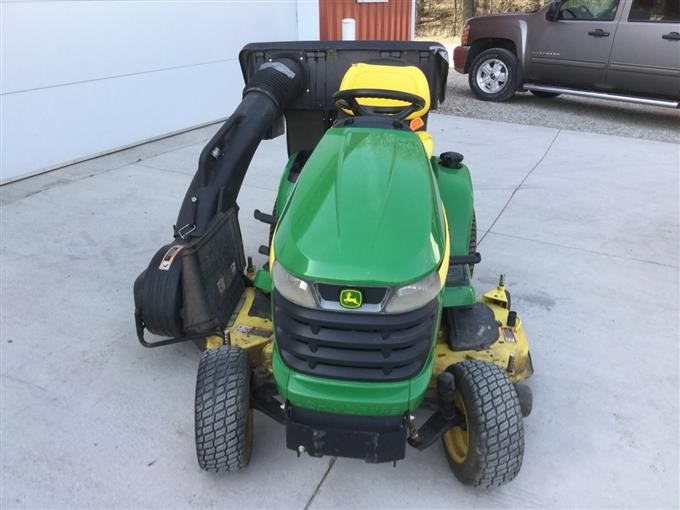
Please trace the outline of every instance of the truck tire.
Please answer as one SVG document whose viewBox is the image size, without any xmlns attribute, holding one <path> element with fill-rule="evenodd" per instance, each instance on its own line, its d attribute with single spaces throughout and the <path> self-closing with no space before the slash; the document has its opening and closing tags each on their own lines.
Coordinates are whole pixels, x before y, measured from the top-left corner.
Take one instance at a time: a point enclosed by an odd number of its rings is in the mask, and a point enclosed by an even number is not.
<svg viewBox="0 0 680 510">
<path fill-rule="evenodd" d="M 521 467 L 524 449 L 524 432 L 520 405 L 515 388 L 501 369 L 494 364 L 476 360 L 468 360 L 452 365 L 448 370 L 453 373 L 456 387 L 455 404 L 464 415 L 467 424 L 463 427 L 453 427 L 443 435 L 442 439 L 446 456 L 452 471 L 459 481 L 467 485 L 486 488 L 503 485 L 514 479 Z"/>
<path fill-rule="evenodd" d="M 542 98 L 554 98 L 560 96 L 560 94 L 558 93 L 549 92 L 536 90 L 530 90 L 531 94 L 532 94 L 537 97 Z"/>
<path fill-rule="evenodd" d="M 251 453 L 253 413 L 250 407 L 250 371 L 247 351 L 231 346 L 222 346 L 204 352 L 200 359 L 197 378 L 195 404 L 195 427 L 196 449 L 199 466 L 204 470 L 213 472 L 224 471 L 232 472 L 242 470 L 249 462 Z"/>
<path fill-rule="evenodd" d="M 521 83 L 521 73 L 519 63 L 515 55 L 509 50 L 502 48 L 492 48 L 482 52 L 473 59 L 468 78 L 470 87 L 477 97 L 482 100 L 501 102 L 508 100 L 512 97 Z"/>
</svg>

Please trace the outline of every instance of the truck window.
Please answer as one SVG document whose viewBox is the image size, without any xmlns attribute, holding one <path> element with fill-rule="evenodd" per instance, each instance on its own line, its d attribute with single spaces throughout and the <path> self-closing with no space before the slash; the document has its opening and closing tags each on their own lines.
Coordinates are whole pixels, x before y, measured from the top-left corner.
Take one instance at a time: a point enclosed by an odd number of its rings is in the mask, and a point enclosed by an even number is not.
<svg viewBox="0 0 680 510">
<path fill-rule="evenodd" d="M 604 21 L 610 21 L 614 20 L 617 10 L 619 4 L 619 0 L 567 0 L 560 6 L 559 19 L 564 20 L 581 20 Z"/>
<path fill-rule="evenodd" d="M 680 22 L 680 2 L 677 0 L 634 0 L 632 4 L 629 16 L 627 21 L 634 22 Z"/>
</svg>

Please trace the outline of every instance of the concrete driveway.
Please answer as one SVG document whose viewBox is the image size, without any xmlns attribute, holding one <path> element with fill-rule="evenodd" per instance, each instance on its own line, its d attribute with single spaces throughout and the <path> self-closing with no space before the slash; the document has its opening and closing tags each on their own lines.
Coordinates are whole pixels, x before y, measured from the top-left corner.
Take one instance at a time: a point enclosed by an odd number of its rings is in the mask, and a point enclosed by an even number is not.
<svg viewBox="0 0 680 510">
<path fill-rule="evenodd" d="M 463 487 L 452 477 L 439 444 L 421 453 L 411 449 L 398 465 L 368 465 L 356 460 L 300 457 L 285 449 L 283 428 L 261 415 L 256 415 L 253 458 L 248 469 L 235 475 L 203 473 L 197 468 L 193 435 L 193 393 L 199 352 L 191 344 L 144 350 L 136 341 L 133 322 L 132 282 L 159 246 L 171 239 L 171 228 L 205 140 L 218 128 L 213 126 L 80 164 L 0 188 L 2 225 L 1 431 L 1 508 L 72 507 L 364 508 L 467 507 L 678 507 L 678 490 L 678 258 L 680 145 L 674 144 L 432 114 L 430 128 L 438 150 L 462 151 L 473 175 L 483 261 L 474 274 L 479 290 L 492 287 L 503 271 L 529 335 L 536 372 L 530 382 L 534 393 L 534 412 L 525 422 L 526 450 L 522 471 L 512 484 L 486 492 Z M 262 144 L 239 199 L 247 254 L 253 254 L 266 239 L 268 227 L 252 219 L 252 210 L 270 209 L 284 158 L 284 138 Z"/>
</svg>

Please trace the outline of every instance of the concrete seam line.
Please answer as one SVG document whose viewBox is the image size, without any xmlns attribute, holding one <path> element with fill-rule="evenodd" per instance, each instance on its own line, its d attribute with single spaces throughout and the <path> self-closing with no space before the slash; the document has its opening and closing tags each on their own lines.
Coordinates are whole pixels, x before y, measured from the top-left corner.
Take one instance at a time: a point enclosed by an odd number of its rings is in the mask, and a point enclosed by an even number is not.
<svg viewBox="0 0 680 510">
<path fill-rule="evenodd" d="M 155 137 L 145 139 L 111 149 L 89 155 L 62 163 L 40 169 L 17 177 L 0 180 L 0 190 L 4 186 L 49 173 L 82 163 L 114 154 L 130 150 L 140 146 L 149 144 L 215 125 L 226 121 L 225 117 L 165 134 Z M 206 140 L 210 139 L 212 135 L 198 141 L 179 146 L 175 149 L 171 149 L 142 159 L 146 159 L 192 145 L 196 143 L 202 143 Z"/>
<path fill-rule="evenodd" d="M 554 137 L 542 156 L 540 158 L 524 177 L 519 184 L 515 187 L 507 201 L 489 227 L 486 232 L 478 242 L 477 245 L 479 246 L 491 231 L 511 202 L 515 195 L 534 171 L 540 166 L 556 141 L 562 130 L 559 128 Z"/>
<path fill-rule="evenodd" d="M 333 467 L 338 457 L 332 457 L 329 462 L 329 464 L 323 476 L 320 481 L 317 485 L 313 493 L 305 505 L 303 510 L 308 510 L 310 507 L 314 499 L 318 493 L 322 485 L 325 481 L 329 473 Z"/>
<path fill-rule="evenodd" d="M 114 171 L 119 170 L 127 166 L 137 165 L 145 168 L 185 175 L 189 175 L 181 172 L 164 169 L 141 164 L 144 161 L 198 144 L 204 143 L 211 138 L 207 136 L 204 140 L 183 144 L 175 148 L 156 153 L 152 155 L 105 169 L 95 170 L 89 175 L 83 175 L 73 180 L 61 181 L 57 181 L 39 189 L 25 194 L 13 200 L 6 202 L 0 202 L 0 207 L 11 204 L 56 187 L 65 186 Z M 33 175 L 26 176 L 0 185 L 0 190 L 4 190 L 13 184 L 43 175 L 47 175 L 94 159 L 103 158 L 112 154 L 126 151 L 144 145 L 183 134 L 190 131 L 201 129 L 206 126 L 196 128 L 183 131 L 178 133 L 139 144 L 123 149 L 118 150 L 59 167 Z M 219 123 L 219 122 L 207 124 L 207 126 Z"/>
<path fill-rule="evenodd" d="M 527 241 L 576 251 L 596 255 L 613 258 L 660 266 L 673 269 L 677 269 L 680 267 L 674 265 L 656 261 L 624 256 L 601 251 L 586 249 L 558 243 L 509 234 L 497 232 L 491 232 L 492 235 Z"/>
<path fill-rule="evenodd" d="M 142 163 L 146 160 L 142 160 L 136 162 L 130 163 L 129 166 L 135 166 L 142 167 L 146 169 L 155 170 L 161 172 L 166 172 L 178 175 L 183 175 L 191 177 L 193 175 L 181 171 L 174 170 L 163 168 L 156 167 Z M 196 173 L 195 170 L 193 176 Z"/>
</svg>

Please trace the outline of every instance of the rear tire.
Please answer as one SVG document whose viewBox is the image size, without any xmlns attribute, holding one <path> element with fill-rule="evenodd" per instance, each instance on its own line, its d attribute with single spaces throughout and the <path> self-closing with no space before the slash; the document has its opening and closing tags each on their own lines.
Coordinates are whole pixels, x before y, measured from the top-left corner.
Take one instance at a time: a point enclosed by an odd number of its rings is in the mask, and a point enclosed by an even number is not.
<svg viewBox="0 0 680 510">
<path fill-rule="evenodd" d="M 476 360 L 470 360 L 452 365 L 448 370 L 454 374 L 456 393 L 456 405 L 466 418 L 466 427 L 454 427 L 445 433 L 442 439 L 446 456 L 454 475 L 464 484 L 479 487 L 487 488 L 507 483 L 514 479 L 521 467 L 524 448 L 524 433 L 520 405 L 515 388 L 501 369 L 494 364 Z"/>
<path fill-rule="evenodd" d="M 534 90 L 530 90 L 531 93 L 535 96 L 541 98 L 554 98 L 560 96 L 560 94 L 559 93 L 555 93 L 542 91 Z"/>
<path fill-rule="evenodd" d="M 250 407 L 250 371 L 247 351 L 230 345 L 204 351 L 199 363 L 195 402 L 195 426 L 196 448 L 199 466 L 206 471 L 225 471 L 232 472 L 240 470 L 247 466 L 251 457 L 253 416 Z"/>
<path fill-rule="evenodd" d="M 482 52 L 474 58 L 468 76 L 470 87 L 477 97 L 482 100 L 502 102 L 511 98 L 521 83 L 521 72 L 518 60 L 512 52 L 503 48 L 492 48 Z"/>
<path fill-rule="evenodd" d="M 474 255 L 477 251 L 477 234 L 476 215 L 474 209 L 473 209 L 471 225 L 469 247 L 469 254 L 470 256 Z M 475 265 L 473 264 L 469 264 L 470 277 L 473 276 Z"/>
<path fill-rule="evenodd" d="M 278 222 L 277 210 L 277 201 L 275 200 L 272 212 L 272 217 L 273 215 L 277 219 L 277 223 L 270 225 L 269 240 L 269 245 L 270 247 L 273 240 L 274 233 Z"/>
</svg>

